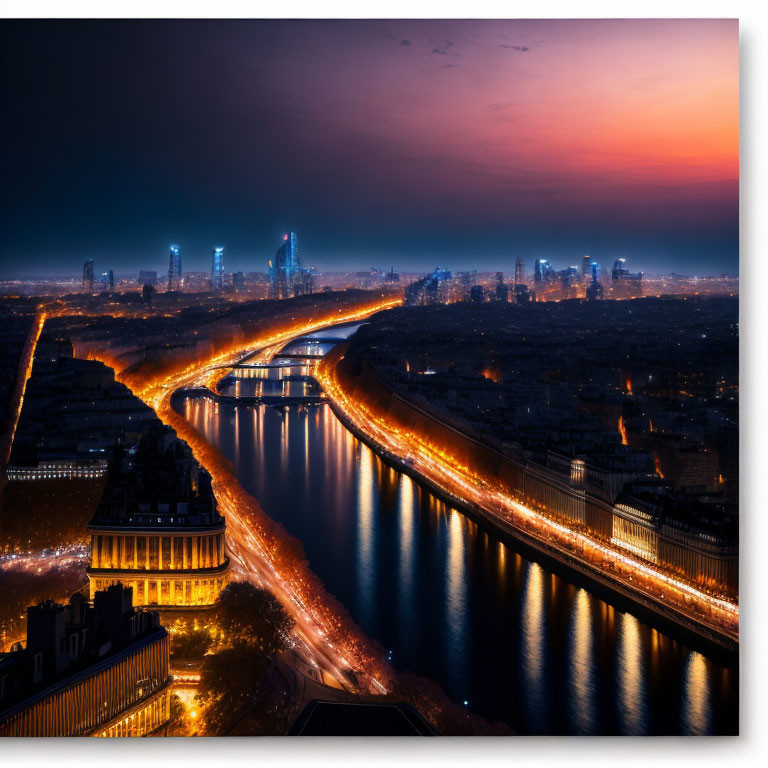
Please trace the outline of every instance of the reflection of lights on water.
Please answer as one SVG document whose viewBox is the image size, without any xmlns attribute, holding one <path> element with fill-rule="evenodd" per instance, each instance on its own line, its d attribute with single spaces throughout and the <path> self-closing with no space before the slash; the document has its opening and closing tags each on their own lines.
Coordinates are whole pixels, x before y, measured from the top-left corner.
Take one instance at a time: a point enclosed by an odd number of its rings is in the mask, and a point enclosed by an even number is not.
<svg viewBox="0 0 768 768">
<path fill-rule="evenodd" d="M 639 621 L 629 613 L 619 613 L 619 646 L 617 650 L 617 680 L 619 691 L 619 705 L 618 710 L 622 726 L 622 732 L 626 735 L 642 735 L 646 732 L 645 693 L 645 683 L 642 654 L 642 646 Z"/>
<path fill-rule="evenodd" d="M 589 596 L 584 589 L 580 588 L 574 600 L 569 633 L 569 654 L 571 685 L 569 690 L 571 718 L 575 725 L 575 730 L 579 733 L 585 734 L 593 731 L 594 689 L 594 667 L 593 644 Z"/>
<path fill-rule="evenodd" d="M 412 604 L 412 593 L 414 586 L 414 560 L 415 518 L 413 480 L 405 475 L 400 475 L 398 491 L 399 535 L 399 602 L 401 610 L 401 626 L 404 631 L 412 625 L 413 619 L 411 608 Z"/>
<path fill-rule="evenodd" d="M 357 477 L 357 575 L 358 603 L 366 618 L 370 620 L 376 585 L 375 580 L 375 524 L 376 490 L 374 482 L 374 456 L 371 450 L 360 443 Z"/>
<path fill-rule="evenodd" d="M 707 733 L 710 717 L 710 691 L 707 666 L 706 661 L 702 655 L 694 651 L 690 651 L 686 665 L 681 716 L 683 732 L 687 734 L 702 735 Z"/>
<path fill-rule="evenodd" d="M 587 564 L 604 565 L 604 558 L 609 559 L 617 568 L 610 576 L 656 600 L 660 597 L 658 587 L 667 586 L 662 599 L 689 615 L 692 609 L 705 605 L 710 615 L 697 611 L 696 618 L 728 632 L 737 629 L 739 606 L 719 596 L 707 594 L 689 584 L 600 543 L 588 535 L 573 530 L 526 506 L 499 489 L 490 488 L 466 467 L 459 466 L 453 457 L 422 441 L 420 437 L 385 422 L 363 404 L 352 400 L 339 388 L 338 383 L 328 372 L 318 369 L 318 377 L 325 390 L 357 426 L 392 453 L 418 468 L 419 472 L 440 486 L 451 496 L 477 505 L 494 516 L 539 538 L 544 535 L 549 542 L 555 542 L 569 554 L 574 554 Z M 628 577 L 633 574 L 641 579 L 633 581 Z"/>
<path fill-rule="evenodd" d="M 448 646 L 451 650 L 451 657 L 449 661 L 449 672 L 460 664 L 467 649 L 465 636 L 467 629 L 466 611 L 467 607 L 467 583 L 465 553 L 465 540 L 461 515 L 455 510 L 448 508 L 445 512 L 447 519 L 447 534 L 448 556 L 445 560 L 446 596 L 446 624 L 448 639 Z"/>
<path fill-rule="evenodd" d="M 543 646 L 544 636 L 544 576 L 541 568 L 536 562 L 529 562 L 523 588 L 523 601 L 521 621 L 522 639 L 522 654 L 521 659 L 525 684 L 525 695 L 527 700 L 526 715 L 532 731 L 544 731 L 545 694 L 544 667 L 545 663 Z"/>
</svg>

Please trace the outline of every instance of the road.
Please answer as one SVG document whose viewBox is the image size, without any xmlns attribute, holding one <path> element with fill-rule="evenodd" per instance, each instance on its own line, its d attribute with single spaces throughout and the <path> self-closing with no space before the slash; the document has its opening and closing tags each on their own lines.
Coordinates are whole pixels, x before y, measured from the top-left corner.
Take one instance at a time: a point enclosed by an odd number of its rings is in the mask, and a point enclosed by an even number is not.
<svg viewBox="0 0 768 768">
<path fill-rule="evenodd" d="M 200 438 L 190 425 L 173 411 L 170 399 L 177 390 L 207 387 L 215 391 L 215 382 L 223 376 L 222 367 L 230 366 L 247 356 L 254 361 L 267 362 L 291 340 L 330 326 L 364 319 L 378 311 L 402 303 L 391 299 L 368 309 L 325 318 L 300 327 L 293 327 L 256 341 L 250 347 L 214 357 L 202 365 L 192 366 L 179 373 L 147 384 L 135 393 L 156 411 L 161 419 L 175 428 L 180 437 L 192 445 L 198 459 L 211 474 L 217 503 L 227 523 L 227 544 L 235 575 L 269 591 L 282 603 L 295 623 L 292 641 L 293 649 L 302 663 L 332 678 L 341 688 L 356 693 L 387 694 L 386 686 L 369 670 L 364 668 L 351 651 L 341 651 L 339 645 L 356 648 L 356 638 L 343 638 L 342 622 L 334 620 L 332 612 L 307 600 L 306 585 L 293 583 L 290 576 L 278 572 L 268 548 L 255 532 L 252 513 L 245 493 L 230 472 L 221 467 L 214 461 L 207 462 L 200 449 Z"/>
<path fill-rule="evenodd" d="M 474 474 L 470 468 L 458 465 L 453 458 L 430 445 L 423 436 L 401 429 L 387 422 L 362 404 L 349 397 L 332 374 L 318 370 L 316 377 L 326 393 L 347 421 L 360 433 L 367 436 L 383 453 L 394 457 L 459 503 L 472 506 L 499 522 L 502 528 L 513 528 L 534 538 L 564 559 L 571 558 L 622 585 L 627 593 L 639 592 L 655 604 L 671 608 L 695 624 L 701 624 L 738 643 L 739 619 L 738 605 L 716 595 L 706 593 L 660 569 L 635 559 L 628 553 L 597 541 L 579 531 L 573 530 L 531 508 L 499 487 Z"/>
</svg>

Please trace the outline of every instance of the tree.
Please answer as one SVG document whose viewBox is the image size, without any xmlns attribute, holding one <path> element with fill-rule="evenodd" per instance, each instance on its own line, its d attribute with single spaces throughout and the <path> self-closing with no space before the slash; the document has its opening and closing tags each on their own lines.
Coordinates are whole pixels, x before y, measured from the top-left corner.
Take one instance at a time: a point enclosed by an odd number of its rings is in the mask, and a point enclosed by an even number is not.
<svg viewBox="0 0 768 768">
<path fill-rule="evenodd" d="M 262 684 L 273 656 L 285 647 L 293 622 L 278 601 L 268 592 L 245 582 L 230 583 L 221 594 L 215 608 L 219 634 L 216 652 L 204 658 L 197 698 L 203 703 L 206 732 L 211 734 L 220 733 L 254 702 L 257 696 L 263 693 Z"/>
</svg>

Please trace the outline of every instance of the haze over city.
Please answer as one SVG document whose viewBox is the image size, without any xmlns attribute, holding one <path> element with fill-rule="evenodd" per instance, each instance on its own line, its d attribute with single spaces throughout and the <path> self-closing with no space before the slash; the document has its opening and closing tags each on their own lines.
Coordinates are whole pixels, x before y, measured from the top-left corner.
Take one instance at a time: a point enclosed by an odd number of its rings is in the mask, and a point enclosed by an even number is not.
<svg viewBox="0 0 768 768">
<path fill-rule="evenodd" d="M 87 257 L 118 272 L 164 268 L 169 243 L 181 243 L 187 269 L 208 269 L 213 245 L 226 245 L 228 270 L 263 270 L 284 231 L 301 232 L 303 262 L 320 270 L 384 268 L 412 271 L 446 268 L 512 271 L 515 257 L 550 259 L 560 269 L 589 253 L 605 264 L 623 256 L 648 273 L 737 274 L 738 261 L 738 24 L 736 20 L 278 21 L 5 21 L 0 28 L 0 95 L 9 115 L 0 156 L 3 170 L 1 272 L 5 275 L 76 274 Z"/>
</svg>

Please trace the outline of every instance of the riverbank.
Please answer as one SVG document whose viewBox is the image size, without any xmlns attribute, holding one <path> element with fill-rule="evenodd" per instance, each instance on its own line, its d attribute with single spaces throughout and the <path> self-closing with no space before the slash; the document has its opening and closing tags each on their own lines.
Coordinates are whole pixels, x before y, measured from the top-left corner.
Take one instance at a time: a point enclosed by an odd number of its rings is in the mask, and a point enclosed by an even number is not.
<svg viewBox="0 0 768 768">
<path fill-rule="evenodd" d="M 516 546 L 522 546 L 537 557 L 564 569 L 589 585 L 590 590 L 616 604 L 621 603 L 631 611 L 644 617 L 664 631 L 674 635 L 682 641 L 717 655 L 737 656 L 738 638 L 709 624 L 699 621 L 669 605 L 653 599 L 644 591 L 611 573 L 579 559 L 552 540 L 546 540 L 533 530 L 522 527 L 473 502 L 452 493 L 417 469 L 411 462 L 404 460 L 387 448 L 368 431 L 350 417 L 334 395 L 333 388 L 326 386 L 325 390 L 334 413 L 344 426 L 385 461 L 399 471 L 410 476 L 431 492 L 473 520 L 487 527 L 497 535 L 515 542 Z"/>
</svg>

